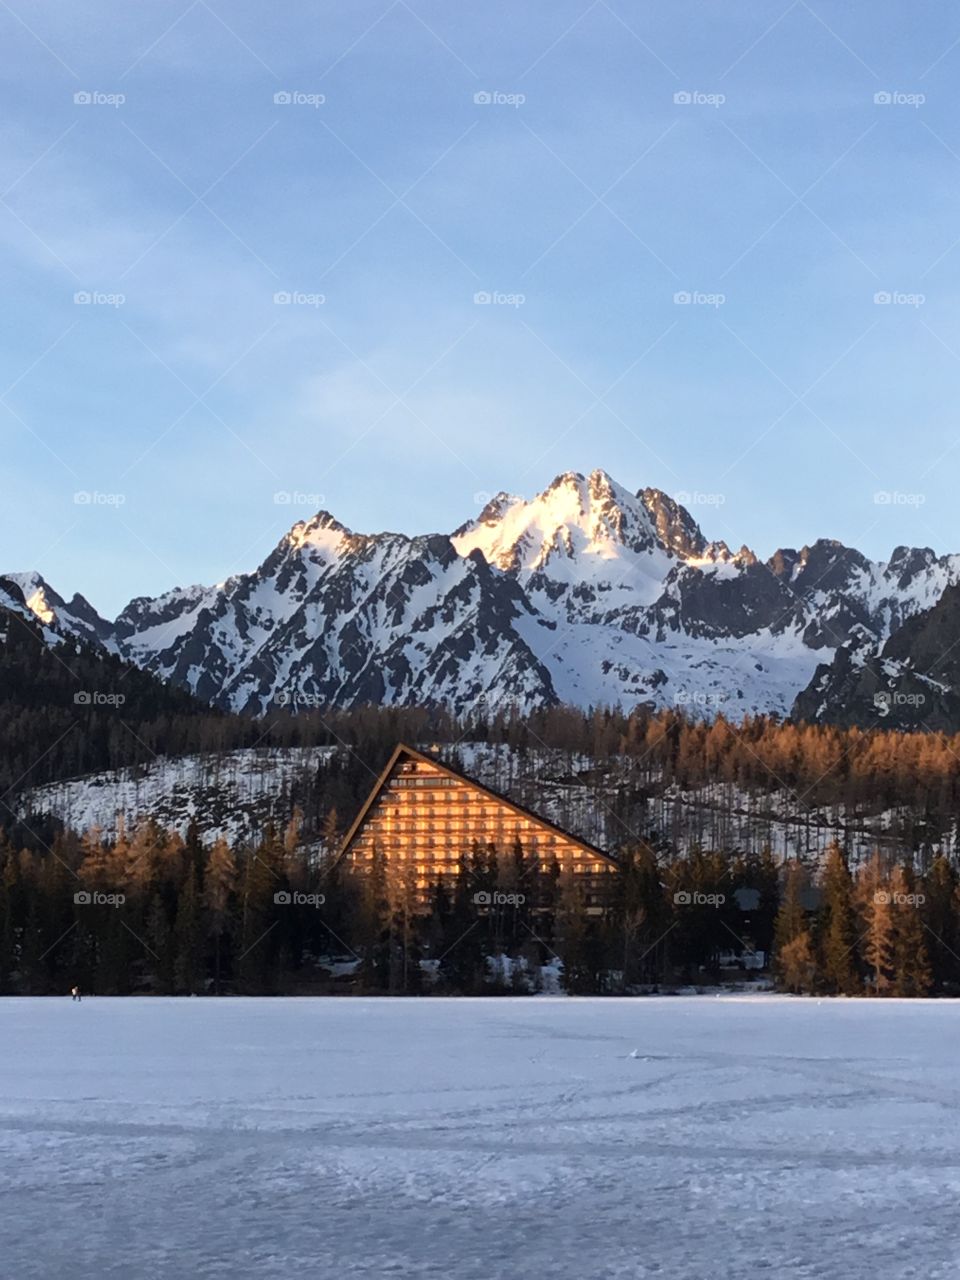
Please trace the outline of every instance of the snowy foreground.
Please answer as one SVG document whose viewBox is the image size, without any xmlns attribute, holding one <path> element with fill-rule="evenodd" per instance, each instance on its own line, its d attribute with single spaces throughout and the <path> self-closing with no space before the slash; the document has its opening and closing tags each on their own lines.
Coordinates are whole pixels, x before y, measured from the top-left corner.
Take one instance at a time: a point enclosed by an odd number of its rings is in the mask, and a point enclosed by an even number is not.
<svg viewBox="0 0 960 1280">
<path fill-rule="evenodd" d="M 487 1278 L 708 1277 L 954 1277 L 960 1273 L 957 1203 L 960 1185 L 960 1005 L 947 1002 L 807 1001 L 758 996 L 632 1000 L 114 999 L 0 999 L 0 1271 L 10 1277 L 291 1277 L 418 1276 Z"/>
</svg>

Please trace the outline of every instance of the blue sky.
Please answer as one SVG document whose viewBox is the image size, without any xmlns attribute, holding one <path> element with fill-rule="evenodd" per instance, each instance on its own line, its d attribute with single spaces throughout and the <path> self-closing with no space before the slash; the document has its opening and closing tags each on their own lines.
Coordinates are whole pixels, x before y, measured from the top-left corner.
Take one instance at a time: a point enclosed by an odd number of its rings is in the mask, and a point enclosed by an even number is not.
<svg viewBox="0 0 960 1280">
<path fill-rule="evenodd" d="M 3 49 L 0 221 L 4 287 L 0 379 L 4 466 L 3 568 L 40 570 L 62 594 L 80 590 L 109 615 L 133 597 L 254 568 L 292 523 L 322 505 L 355 530 L 450 531 L 499 488 L 533 495 L 562 470 L 604 468 L 623 484 L 689 494 L 705 533 L 761 553 L 831 535 L 882 558 L 899 542 L 960 551 L 958 511 L 960 203 L 960 12 L 946 4 L 854 3 L 629 4 L 622 0 L 459 6 L 432 0 L 356 0 L 338 5 L 150 1 L 134 6 L 12 2 L 0 8 Z"/>
</svg>

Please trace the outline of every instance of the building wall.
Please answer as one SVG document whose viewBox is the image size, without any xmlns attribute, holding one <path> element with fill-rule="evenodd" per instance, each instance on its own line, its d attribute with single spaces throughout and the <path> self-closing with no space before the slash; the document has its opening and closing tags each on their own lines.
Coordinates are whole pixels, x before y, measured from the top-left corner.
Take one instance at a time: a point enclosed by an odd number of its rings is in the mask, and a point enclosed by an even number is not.
<svg viewBox="0 0 960 1280">
<path fill-rule="evenodd" d="M 425 889 L 439 877 L 455 878 L 461 857 L 472 852 L 475 842 L 484 850 L 492 844 L 501 858 L 511 855 L 517 838 L 527 859 L 539 862 L 539 868 L 529 878 L 551 873 L 555 860 L 561 872 L 571 869 L 582 881 L 589 906 L 601 906 L 608 899 L 616 869 L 613 864 L 589 852 L 574 840 L 559 834 L 535 819 L 515 812 L 509 805 L 463 779 L 451 777 L 430 762 L 400 759 L 347 851 L 347 863 L 360 870 L 369 868 L 377 845 L 389 864 L 414 864 L 417 888 Z"/>
</svg>

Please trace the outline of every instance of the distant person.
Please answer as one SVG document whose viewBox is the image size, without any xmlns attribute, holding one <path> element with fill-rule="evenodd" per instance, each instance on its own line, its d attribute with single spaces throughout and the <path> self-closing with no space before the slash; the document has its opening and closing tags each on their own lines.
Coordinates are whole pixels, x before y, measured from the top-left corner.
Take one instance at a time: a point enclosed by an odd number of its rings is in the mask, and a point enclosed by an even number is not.
<svg viewBox="0 0 960 1280">
<path fill-rule="evenodd" d="M 80 1002 L 82 998 L 81 993 L 79 986 L 74 985 L 71 990 L 72 1001 Z"/>
</svg>

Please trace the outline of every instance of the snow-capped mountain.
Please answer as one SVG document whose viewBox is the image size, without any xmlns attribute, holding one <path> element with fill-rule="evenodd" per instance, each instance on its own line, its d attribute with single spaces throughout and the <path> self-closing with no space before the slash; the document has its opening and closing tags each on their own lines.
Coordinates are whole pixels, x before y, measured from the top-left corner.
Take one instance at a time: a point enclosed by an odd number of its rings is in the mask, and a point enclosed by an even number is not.
<svg viewBox="0 0 960 1280">
<path fill-rule="evenodd" d="M 37 572 L 5 573 L 0 579 L 0 605 L 26 617 L 39 621 L 49 639 L 55 641 L 61 637 L 70 637 L 105 646 L 109 644 L 113 630 L 111 624 L 102 618 L 84 597 L 76 593 L 68 604 Z"/>
<path fill-rule="evenodd" d="M 926 729 L 954 733 L 960 731 L 960 585 L 949 585 L 934 606 L 910 617 L 881 644 L 865 628 L 859 628 L 837 652 L 832 662 L 819 667 L 807 689 L 797 699 L 794 712 L 803 720 L 853 725 L 875 725 L 903 729 Z"/>
<path fill-rule="evenodd" d="M 355 534 L 325 512 L 294 526 L 258 568 L 211 587 L 195 586 L 132 601 L 113 623 L 102 620 L 80 595 L 67 604 L 36 574 L 5 575 L 35 616 L 62 633 L 86 638 L 221 707 L 257 714 L 278 706 L 443 703 L 459 711 L 510 704 L 525 708 L 560 702 L 581 705 L 655 703 L 702 713 L 786 712 L 839 649 L 842 664 L 849 644 L 883 646 L 907 620 L 937 604 L 947 587 L 960 581 L 960 556 L 937 557 L 930 549 L 897 548 L 888 562 L 875 562 L 833 540 L 777 552 L 765 563 L 745 546 L 735 553 L 723 542 L 709 542 L 688 510 L 655 488 L 632 493 L 599 469 L 588 476 L 566 472 L 532 500 L 501 493 L 451 535 Z"/>
<path fill-rule="evenodd" d="M 258 569 L 207 590 L 177 591 L 154 601 L 136 600 L 116 619 L 115 640 L 122 652 L 155 674 L 186 685 L 200 697 L 238 711 L 260 713 L 272 705 L 305 706 L 449 701 L 463 708 L 483 697 L 532 704 L 551 700 L 548 675 L 515 625 L 533 610 L 513 579 L 491 569 L 481 555 L 459 556 L 446 536 L 354 535 L 325 512 L 310 521 L 297 524 Z"/>
</svg>

